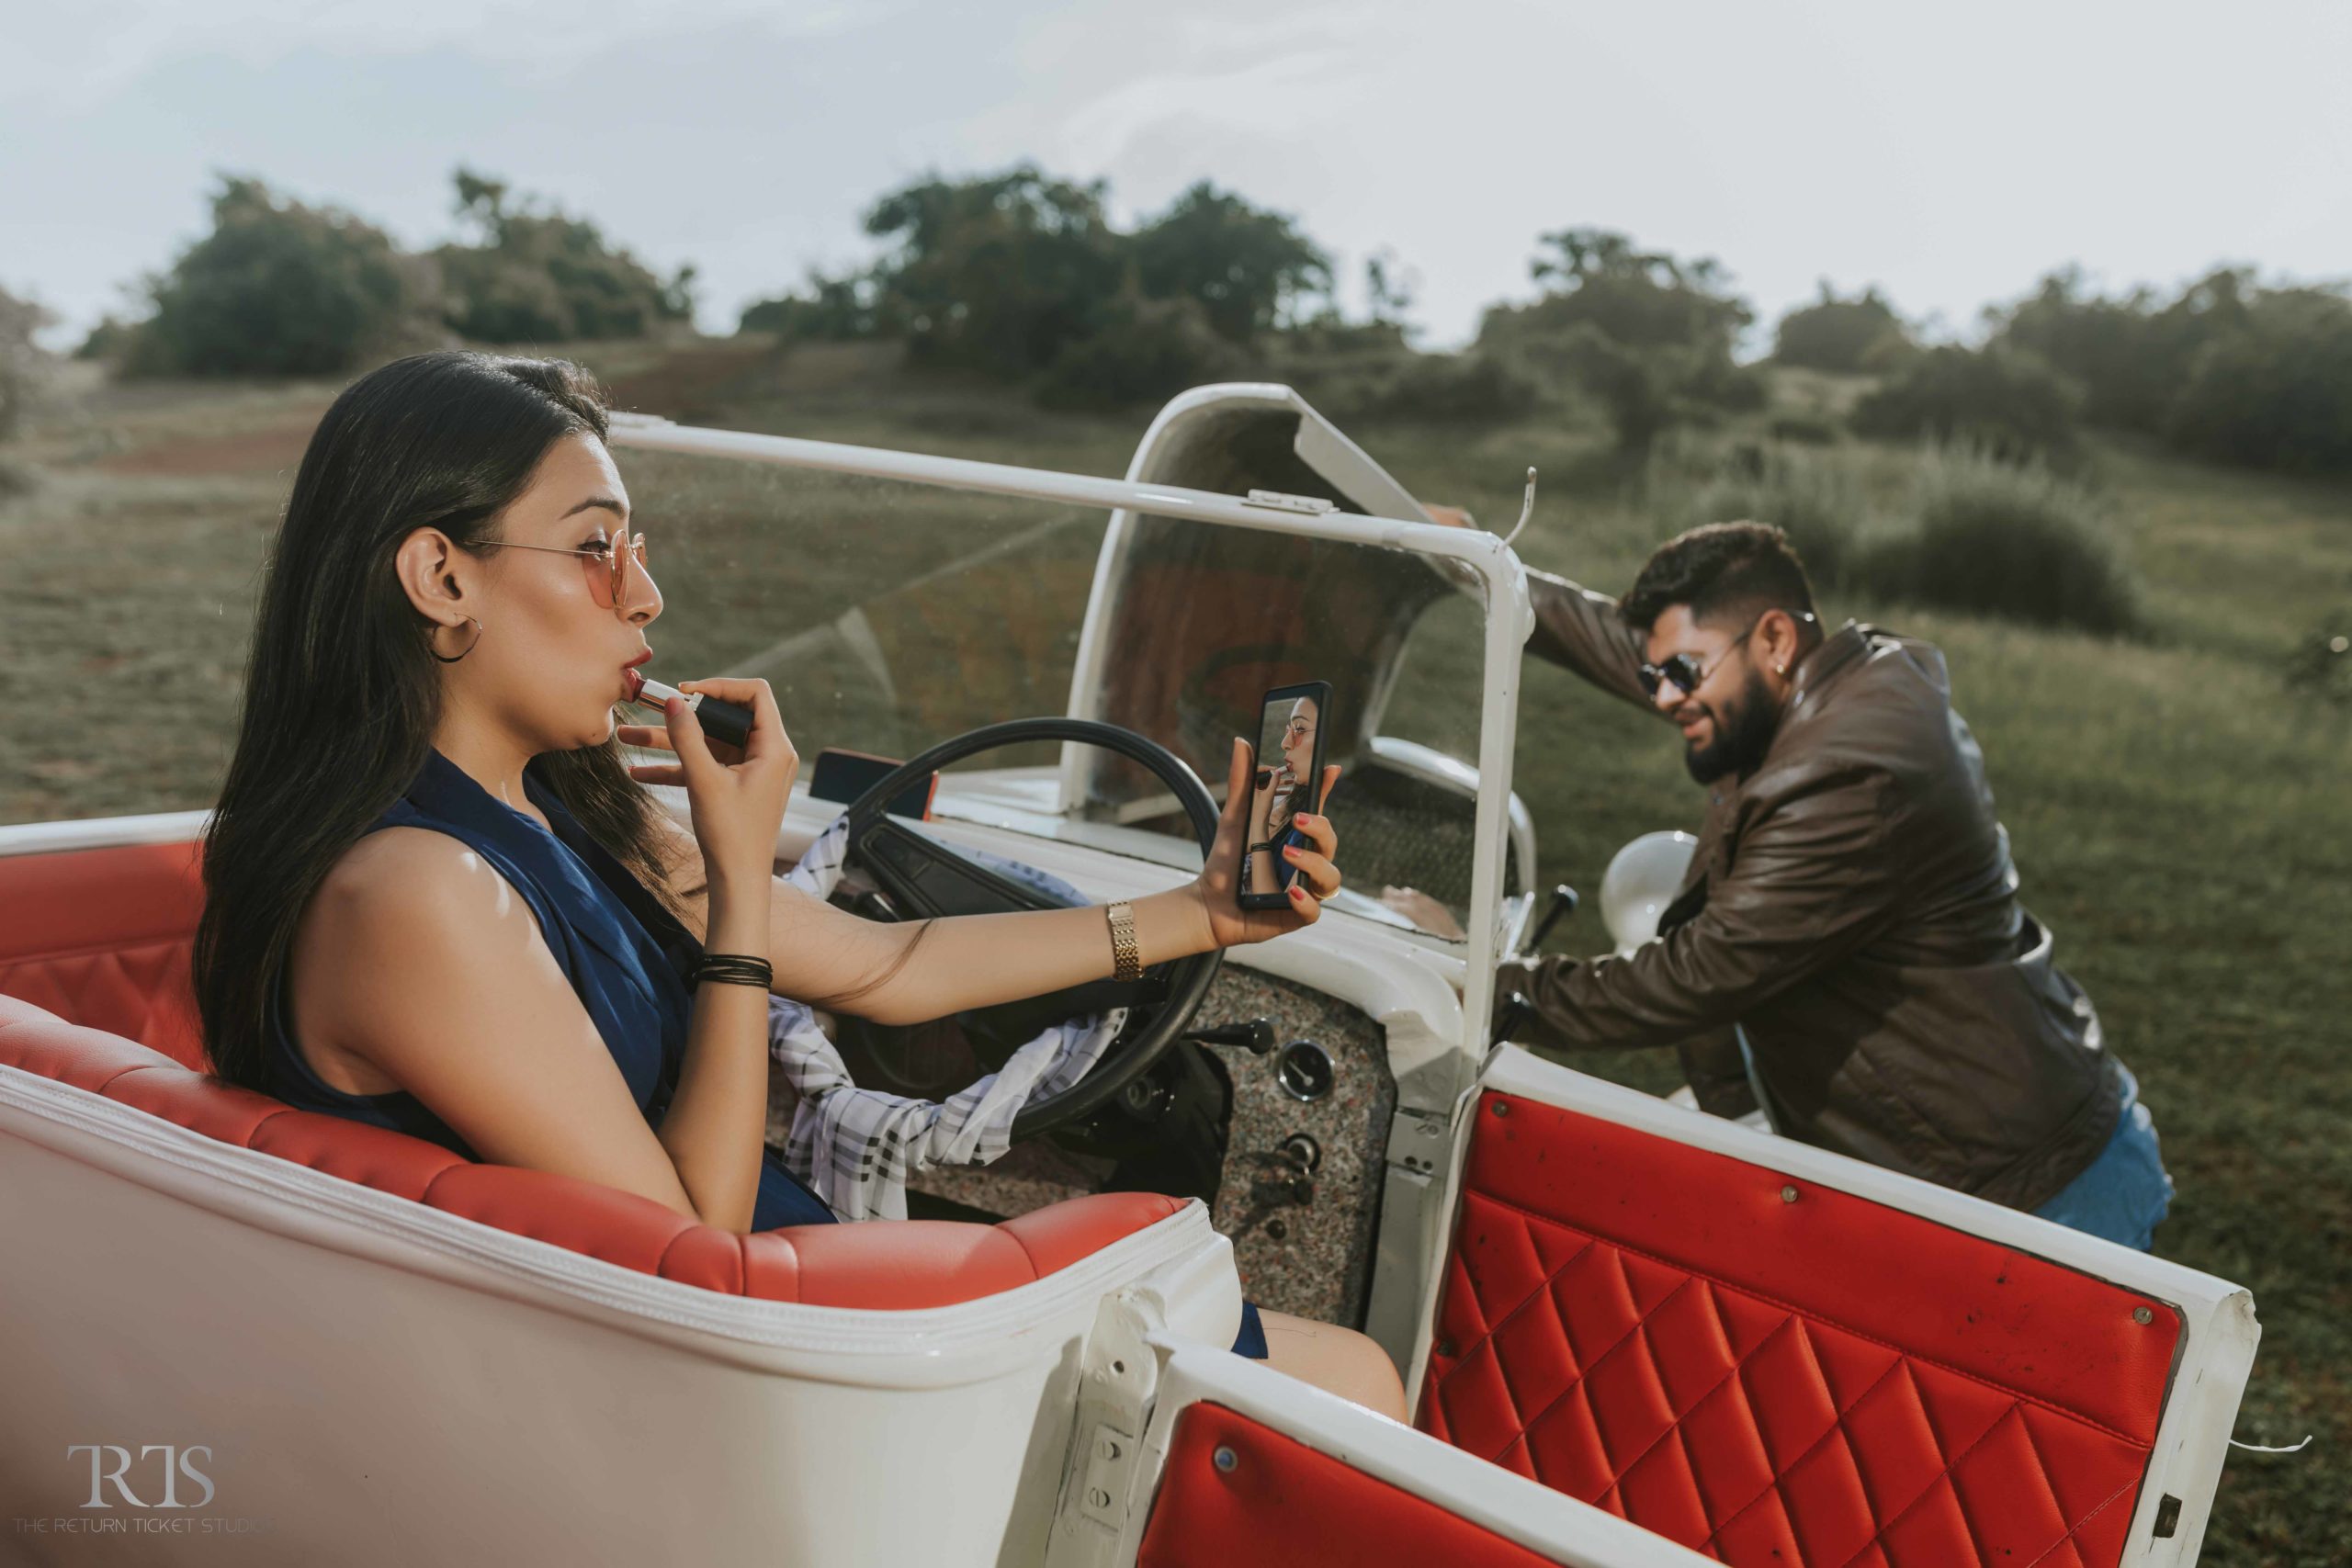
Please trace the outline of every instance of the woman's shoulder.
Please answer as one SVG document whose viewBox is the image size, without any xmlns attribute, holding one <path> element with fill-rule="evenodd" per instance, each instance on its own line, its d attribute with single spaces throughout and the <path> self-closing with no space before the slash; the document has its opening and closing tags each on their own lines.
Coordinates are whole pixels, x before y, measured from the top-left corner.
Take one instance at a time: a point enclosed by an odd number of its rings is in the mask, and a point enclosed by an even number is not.
<svg viewBox="0 0 2352 1568">
<path fill-rule="evenodd" d="M 436 920 L 450 919 L 460 886 L 459 859 L 473 852 L 450 835 L 415 827 L 389 826 L 371 830 L 345 850 L 331 865 L 299 916 L 283 975 L 286 1041 L 323 1085 L 343 1094 L 379 1095 L 400 1089 L 396 1080 L 347 1043 L 367 1032 L 355 1024 L 378 1011 L 386 968 L 402 966 L 402 957 Z"/>
<path fill-rule="evenodd" d="M 388 1063 L 380 1052 L 389 1019 L 408 1015 L 443 992 L 474 996 L 484 988 L 529 990 L 535 980 L 569 990 L 546 956 L 546 945 L 535 902 L 472 844 L 433 828 L 386 825 L 363 836 L 336 858 L 298 919 L 285 976 L 291 1036 L 304 1043 L 315 1070 L 325 1061 L 344 1065 L 345 1089 L 375 1090 Z"/>
<path fill-rule="evenodd" d="M 391 824 L 369 831 L 342 852 L 322 878 L 302 915 L 297 945 L 361 953 L 461 948 L 517 915 L 517 900 L 528 909 L 522 923 L 536 930 L 537 906 L 529 891 L 478 845 L 433 827 Z"/>
<path fill-rule="evenodd" d="M 391 824 L 370 830 L 346 848 L 329 867 L 317 890 L 315 903 L 394 915 L 443 901 L 462 889 L 477 870 L 489 870 L 480 848 L 439 829 L 413 824 Z"/>
</svg>

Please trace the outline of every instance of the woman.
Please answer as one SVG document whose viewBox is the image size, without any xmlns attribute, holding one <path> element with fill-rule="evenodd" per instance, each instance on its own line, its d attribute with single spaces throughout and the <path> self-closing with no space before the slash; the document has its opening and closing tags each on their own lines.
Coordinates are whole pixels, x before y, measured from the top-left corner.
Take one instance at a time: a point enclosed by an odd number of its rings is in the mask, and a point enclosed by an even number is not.
<svg viewBox="0 0 2352 1568">
<path fill-rule="evenodd" d="M 1306 773 L 1313 764 L 1319 716 L 1315 699 L 1302 696 L 1294 703 L 1280 736 L 1281 763 L 1256 773 L 1244 863 L 1246 886 L 1250 892 L 1261 894 L 1284 891 L 1283 871 L 1306 868 L 1317 844 L 1329 840 L 1329 823 L 1297 812 Z M 1326 769 L 1325 794 L 1337 769 Z"/>
<path fill-rule="evenodd" d="M 388 364 L 345 389 L 310 441 L 266 572 L 236 749 L 205 846 L 206 900 L 193 964 L 208 1045 L 217 1075 L 291 1102 L 429 1137 L 468 1156 L 598 1180 L 736 1233 L 833 1218 L 763 1147 L 768 1075 L 766 990 L 896 1023 L 1055 990 L 1114 973 L 1112 922 L 1095 908 L 1002 914 L 895 925 L 861 920 L 774 878 L 773 848 L 797 761 L 764 681 L 685 682 L 753 709 L 756 722 L 740 758 L 721 759 L 675 702 L 659 728 L 615 726 L 626 668 L 650 655 L 642 633 L 662 609 L 605 438 L 606 418 L 595 383 L 570 363 L 437 352 Z M 1328 829 L 1302 859 L 1304 885 L 1287 910 L 1240 912 L 1232 888 L 1249 775 L 1237 740 L 1228 807 L 1201 878 L 1127 907 L 1143 964 L 1275 935 L 1310 922 L 1340 880 Z M 1402 1388 L 1378 1348 L 1348 1331 L 1255 1311 L 1274 1365 L 1402 1419 Z M 693 832 L 678 829 L 641 784 L 684 784 Z M 667 744 L 676 761 L 626 767 L 616 742 Z"/>
</svg>

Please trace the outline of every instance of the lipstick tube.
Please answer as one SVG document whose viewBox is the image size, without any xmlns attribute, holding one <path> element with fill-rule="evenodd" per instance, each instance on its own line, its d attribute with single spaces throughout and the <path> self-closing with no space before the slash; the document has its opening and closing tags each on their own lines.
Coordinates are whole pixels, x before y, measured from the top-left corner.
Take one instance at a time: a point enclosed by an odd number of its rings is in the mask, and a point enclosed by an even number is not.
<svg viewBox="0 0 2352 1568">
<path fill-rule="evenodd" d="M 644 676 L 635 667 L 625 671 L 631 687 L 628 702 L 659 708 L 672 697 L 681 697 L 707 738 L 731 745 L 739 750 L 745 749 L 755 718 L 752 709 L 699 693 L 683 693 L 658 681 Z"/>
</svg>

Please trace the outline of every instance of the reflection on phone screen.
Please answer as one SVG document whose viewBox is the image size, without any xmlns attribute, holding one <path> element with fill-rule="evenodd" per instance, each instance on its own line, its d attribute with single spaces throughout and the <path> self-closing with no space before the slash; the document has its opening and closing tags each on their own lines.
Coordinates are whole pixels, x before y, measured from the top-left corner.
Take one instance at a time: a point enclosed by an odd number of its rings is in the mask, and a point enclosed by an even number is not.
<svg viewBox="0 0 2352 1568">
<path fill-rule="evenodd" d="M 1306 834 L 1292 824 L 1298 813 L 1311 812 L 1320 715 L 1317 698 L 1311 694 L 1277 694 L 1264 705 L 1257 743 L 1257 769 L 1253 778 L 1253 844 L 1262 844 L 1249 856 L 1243 891 L 1255 896 L 1284 896 L 1297 871 L 1282 853 L 1285 846 L 1309 844 Z"/>
</svg>

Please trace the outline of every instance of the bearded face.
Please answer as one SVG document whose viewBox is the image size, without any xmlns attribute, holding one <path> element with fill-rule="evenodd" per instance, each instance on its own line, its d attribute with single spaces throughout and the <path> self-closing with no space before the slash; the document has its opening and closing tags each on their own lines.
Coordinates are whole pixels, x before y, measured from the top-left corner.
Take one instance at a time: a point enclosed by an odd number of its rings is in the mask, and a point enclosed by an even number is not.
<svg viewBox="0 0 2352 1568">
<path fill-rule="evenodd" d="M 1745 666 L 1734 689 L 1718 699 L 1693 698 L 1686 705 L 1702 710 L 1700 723 L 1684 723 L 1686 769 L 1695 781 L 1704 785 L 1728 774 L 1745 775 L 1760 763 L 1777 732 L 1781 712 L 1758 671 Z M 1732 684 L 1723 680 L 1713 684 Z"/>
</svg>

